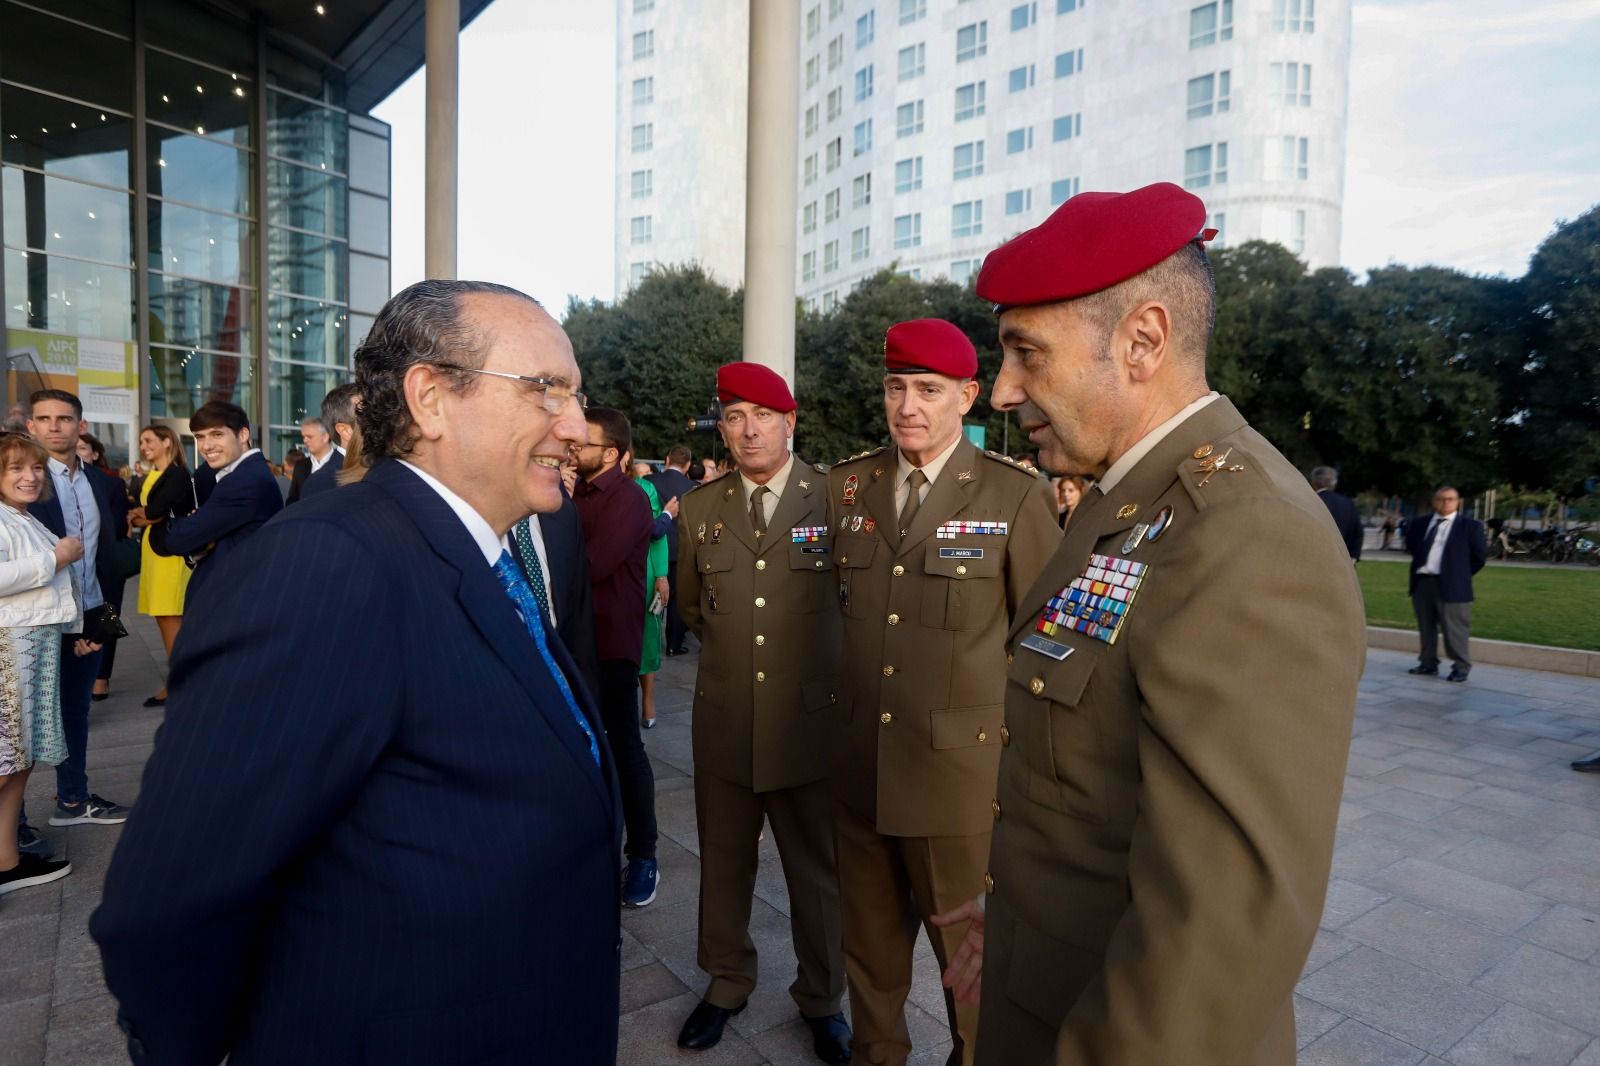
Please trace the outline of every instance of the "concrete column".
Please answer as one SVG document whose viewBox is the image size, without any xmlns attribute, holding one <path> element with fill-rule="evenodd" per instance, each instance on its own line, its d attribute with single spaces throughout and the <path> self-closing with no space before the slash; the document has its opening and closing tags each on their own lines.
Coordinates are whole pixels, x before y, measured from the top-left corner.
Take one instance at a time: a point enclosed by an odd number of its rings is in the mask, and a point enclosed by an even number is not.
<svg viewBox="0 0 1600 1066">
<path fill-rule="evenodd" d="M 425 35 L 425 273 L 429 279 L 454 279 L 457 275 L 458 136 L 459 90 L 459 47 L 460 21 L 459 0 L 426 0 Z"/>
<path fill-rule="evenodd" d="M 795 297 L 800 10 L 797 0 L 750 0 L 744 322 L 744 359 L 770 367 L 794 385 Z"/>
</svg>

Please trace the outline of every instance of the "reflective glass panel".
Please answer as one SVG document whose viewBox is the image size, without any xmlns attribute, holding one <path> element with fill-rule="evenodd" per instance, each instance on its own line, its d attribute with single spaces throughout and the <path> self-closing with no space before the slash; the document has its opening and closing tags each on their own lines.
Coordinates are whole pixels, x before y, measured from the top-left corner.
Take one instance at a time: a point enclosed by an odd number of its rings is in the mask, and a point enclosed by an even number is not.
<svg viewBox="0 0 1600 1066">
<path fill-rule="evenodd" d="M 268 91 L 267 145 L 269 154 L 286 158 L 321 169 L 345 173 L 349 166 L 348 123 L 343 113 L 290 95 Z"/>
<path fill-rule="evenodd" d="M 269 160 L 268 179 L 268 218 L 271 223 L 342 237 L 346 234 L 346 180 L 324 171 L 306 168 L 275 160 Z"/>
<path fill-rule="evenodd" d="M 132 145 L 131 120 L 124 116 L 9 86 L 0 88 L 0 150 L 5 161 L 38 168 L 59 174 L 131 189 L 133 180 L 128 166 Z"/>
<path fill-rule="evenodd" d="M 337 366 L 347 366 L 348 341 L 346 337 L 348 326 L 348 310 L 341 305 L 274 295 L 269 298 L 267 323 L 269 352 L 274 359 L 288 359 Z"/>
<path fill-rule="evenodd" d="M 248 290 L 153 274 L 150 279 L 151 292 L 149 328 L 151 343 L 189 346 L 231 352 L 251 352 L 251 294 Z"/>
<path fill-rule="evenodd" d="M 209 209 L 247 215 L 251 213 L 250 180 L 250 154 L 204 138 L 182 134 L 150 125 L 147 168 L 150 195 L 170 198 Z"/>
<path fill-rule="evenodd" d="M 323 369 L 275 362 L 270 362 L 270 421 L 279 425 L 295 425 L 305 417 L 319 415 L 322 401 L 327 393 L 349 378 L 349 372 L 341 369 Z"/>
<path fill-rule="evenodd" d="M 353 188 L 375 193 L 385 196 L 389 195 L 389 177 L 390 145 L 387 139 L 352 129 L 349 138 L 350 183 Z"/>
<path fill-rule="evenodd" d="M 125 35 L 132 35 L 132 16 L 130 0 L 50 0 L 48 7 L 54 12 L 62 16 Z"/>
<path fill-rule="evenodd" d="M 0 2 L 0 17 L 5 29 L 0 35 L 0 68 L 7 80 L 33 86 L 96 105 L 133 112 L 133 50 L 131 41 L 46 15 L 36 9 Z"/>
<path fill-rule="evenodd" d="M 140 0 L 148 44 L 183 54 L 204 57 L 210 62 L 245 73 L 254 65 L 254 32 L 247 22 L 191 0 Z"/>
<path fill-rule="evenodd" d="M 52 254 L 63 254 L 132 266 L 131 195 L 7 167 L 3 171 L 4 242 L 14 247 L 42 248 Z"/>
<path fill-rule="evenodd" d="M 249 126 L 254 88 L 247 79 L 238 74 L 222 73 L 210 67 L 198 65 L 154 49 L 146 51 L 146 105 L 149 118 L 190 132 L 212 136 L 243 146 L 249 144 Z"/>
<path fill-rule="evenodd" d="M 352 361 L 356 350 L 366 338 L 375 322 L 375 316 L 360 314 L 352 312 L 346 328 L 349 334 L 350 350 Z"/>
<path fill-rule="evenodd" d="M 269 227 L 268 261 L 269 265 L 269 287 L 273 291 L 343 302 L 346 298 L 345 282 L 347 250 L 343 243 L 276 227 Z"/>
<path fill-rule="evenodd" d="M 7 326 L 118 340 L 134 340 L 133 276 L 131 270 L 40 254 L 8 250 L 4 274 Z"/>
<path fill-rule="evenodd" d="M 148 384 L 151 417 L 188 418 L 200 406 L 211 400 L 222 400 L 236 404 L 248 411 L 254 410 L 254 359 L 249 356 L 208 353 L 188 349 L 151 345 L 144 376 Z"/>
<path fill-rule="evenodd" d="M 389 252 L 390 228 L 389 201 L 362 193 L 352 192 L 349 201 L 349 236 L 352 249 L 387 256 Z"/>
<path fill-rule="evenodd" d="M 371 312 L 380 311 L 391 294 L 389 290 L 389 264 L 387 260 L 357 253 L 350 256 L 350 303 L 354 309 Z"/>
<path fill-rule="evenodd" d="M 254 224 L 234 216 L 205 211 L 152 199 L 149 203 L 150 266 L 153 270 L 231 284 L 251 284 L 253 280 L 254 246 Z"/>
</svg>

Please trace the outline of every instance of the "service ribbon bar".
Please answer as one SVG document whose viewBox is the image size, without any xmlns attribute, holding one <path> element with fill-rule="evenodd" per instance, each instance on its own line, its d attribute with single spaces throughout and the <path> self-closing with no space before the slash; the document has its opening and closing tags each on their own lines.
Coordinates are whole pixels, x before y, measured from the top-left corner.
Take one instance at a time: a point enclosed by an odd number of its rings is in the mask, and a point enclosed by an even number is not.
<svg viewBox="0 0 1600 1066">
<path fill-rule="evenodd" d="M 1035 627 L 1047 636 L 1055 636 L 1064 628 L 1110 644 L 1114 644 L 1148 568 L 1147 564 L 1092 554 L 1082 574 L 1049 599 Z"/>
<path fill-rule="evenodd" d="M 793 527 L 791 531 L 791 543 L 813 543 L 821 541 L 828 530 L 826 526 L 807 526 L 805 527 Z"/>
<path fill-rule="evenodd" d="M 1008 531 L 1008 523 L 1003 521 L 979 521 L 965 522 L 954 521 L 945 523 L 938 528 L 935 535 L 939 539 L 953 539 L 960 535 L 1006 535 Z"/>
</svg>

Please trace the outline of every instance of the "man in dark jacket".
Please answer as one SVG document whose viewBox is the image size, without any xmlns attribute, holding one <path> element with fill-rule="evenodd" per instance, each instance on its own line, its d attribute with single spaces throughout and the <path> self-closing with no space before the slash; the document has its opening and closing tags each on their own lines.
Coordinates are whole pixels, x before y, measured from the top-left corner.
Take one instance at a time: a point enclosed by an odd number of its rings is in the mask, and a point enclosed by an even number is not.
<svg viewBox="0 0 1600 1066">
<path fill-rule="evenodd" d="M 1327 507 L 1343 540 L 1352 561 L 1359 562 L 1362 548 L 1363 530 L 1356 504 L 1348 497 L 1337 492 L 1338 474 L 1333 467 L 1321 466 L 1312 470 L 1311 483 L 1320 498 Z"/>
<path fill-rule="evenodd" d="M 688 476 L 687 472 L 693 460 L 692 450 L 680 443 L 667 451 L 664 470 L 648 478 L 659 494 L 666 522 L 657 519 L 658 529 L 668 536 L 669 564 L 668 572 L 669 588 L 669 599 L 667 607 L 665 653 L 670 656 L 687 652 L 685 643 L 687 627 L 679 611 L 677 577 L 680 539 L 675 512 L 668 517 L 667 505 L 697 486 Z"/>
<path fill-rule="evenodd" d="M 1487 547 L 1482 523 L 1459 514 L 1460 494 L 1455 487 L 1441 486 L 1433 497 L 1434 515 L 1415 517 L 1406 523 L 1405 542 L 1411 554 L 1410 590 L 1419 627 L 1421 647 L 1418 665 L 1407 672 L 1420 675 L 1438 674 L 1437 630 L 1443 629 L 1446 654 L 1454 662 L 1447 680 L 1464 683 L 1472 667 L 1468 646 L 1473 595 L 1472 576 L 1486 564 Z"/>
</svg>

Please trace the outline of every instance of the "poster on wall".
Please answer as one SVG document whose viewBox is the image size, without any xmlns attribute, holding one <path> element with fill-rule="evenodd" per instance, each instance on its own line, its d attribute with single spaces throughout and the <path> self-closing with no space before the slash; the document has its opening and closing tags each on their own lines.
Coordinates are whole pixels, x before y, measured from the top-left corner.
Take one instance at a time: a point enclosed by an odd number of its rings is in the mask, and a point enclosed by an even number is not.
<svg viewBox="0 0 1600 1066">
<path fill-rule="evenodd" d="M 13 400 L 4 418 L 9 426 L 26 417 L 26 398 L 39 389 L 58 388 L 79 396 L 91 431 L 105 446 L 107 464 L 118 469 L 129 466 L 131 442 L 137 430 L 138 411 L 135 349 L 134 343 L 37 331 L 11 329 L 6 332 L 7 386 Z"/>
</svg>

